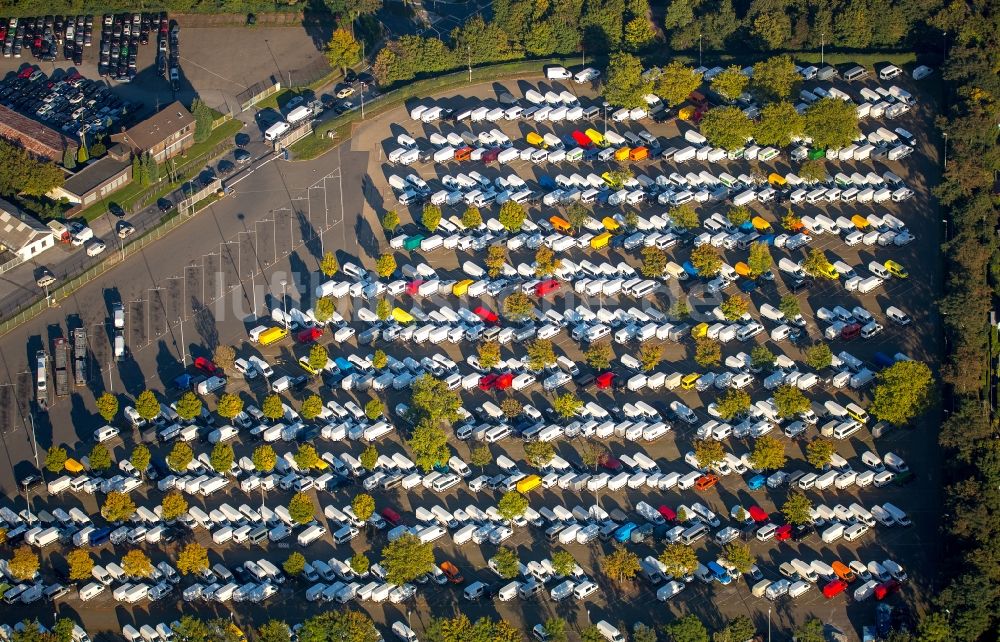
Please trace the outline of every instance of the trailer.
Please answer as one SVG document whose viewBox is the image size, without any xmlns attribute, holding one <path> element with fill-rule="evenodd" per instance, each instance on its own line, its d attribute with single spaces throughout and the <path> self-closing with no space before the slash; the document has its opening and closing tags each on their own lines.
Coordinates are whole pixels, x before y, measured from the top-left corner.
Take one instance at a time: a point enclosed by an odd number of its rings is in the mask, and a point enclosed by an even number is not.
<svg viewBox="0 0 1000 642">
<path fill-rule="evenodd" d="M 75 382 L 76 386 L 84 386 L 87 382 L 87 350 L 88 346 L 87 339 L 87 332 L 85 328 L 76 328 L 73 333 L 74 365 Z"/>
<path fill-rule="evenodd" d="M 69 373 L 70 347 L 65 338 L 59 337 L 54 340 L 53 351 L 54 349 L 54 368 L 55 390 L 56 395 L 60 397 L 65 396 L 69 393 Z"/>
</svg>

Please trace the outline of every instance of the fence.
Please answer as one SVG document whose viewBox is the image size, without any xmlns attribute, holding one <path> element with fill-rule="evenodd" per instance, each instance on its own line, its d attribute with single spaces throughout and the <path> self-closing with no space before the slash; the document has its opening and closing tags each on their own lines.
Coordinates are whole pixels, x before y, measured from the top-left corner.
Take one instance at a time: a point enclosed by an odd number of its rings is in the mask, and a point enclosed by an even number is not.
<svg viewBox="0 0 1000 642">
<path fill-rule="evenodd" d="M 191 13 L 189 14 L 171 14 L 171 18 L 176 19 L 181 27 L 196 28 L 205 28 L 231 26 L 246 26 L 247 20 L 247 13 Z M 256 26 L 291 26 L 303 24 L 303 13 L 299 10 L 291 10 L 272 12 L 259 12 L 255 13 Z M 249 12 L 253 12 L 252 7 Z"/>
<path fill-rule="evenodd" d="M 305 137 L 311 134 L 313 130 L 311 122 L 307 122 L 294 129 L 289 132 L 279 140 L 273 142 L 273 148 L 275 152 L 279 152 L 282 148 L 286 148 Z"/>
<path fill-rule="evenodd" d="M 330 76 L 333 71 L 328 61 L 323 57 L 319 57 L 301 69 L 293 70 L 287 72 L 288 87 L 293 89 L 306 87 L 315 82 Z"/>
<path fill-rule="evenodd" d="M 280 80 L 276 80 L 272 77 L 267 80 L 258 82 L 236 95 L 237 99 L 240 103 L 241 111 L 245 112 L 263 99 L 280 91 L 282 87 Z"/>
<path fill-rule="evenodd" d="M 0 265 L 0 274 L 5 273 L 13 269 L 23 263 L 25 261 L 19 256 L 14 256 L 16 257 Z"/>
<path fill-rule="evenodd" d="M 203 188 L 191 194 L 179 201 L 177 207 L 179 212 L 190 212 L 194 205 L 204 199 L 216 193 L 222 189 L 222 179 L 216 178 Z"/>
</svg>

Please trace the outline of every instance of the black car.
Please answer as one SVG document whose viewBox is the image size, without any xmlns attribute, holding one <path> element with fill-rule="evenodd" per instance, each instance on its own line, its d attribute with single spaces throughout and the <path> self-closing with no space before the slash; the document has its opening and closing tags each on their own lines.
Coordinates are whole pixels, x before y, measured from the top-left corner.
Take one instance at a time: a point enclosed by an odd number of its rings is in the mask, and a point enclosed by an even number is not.
<svg viewBox="0 0 1000 642">
<path fill-rule="evenodd" d="M 306 387 L 309 382 L 309 378 L 305 375 L 298 375 L 291 380 L 291 386 L 293 389 L 300 390 Z"/>
<path fill-rule="evenodd" d="M 21 478 L 19 482 L 22 491 L 26 492 L 39 485 L 42 483 L 42 477 L 38 474 L 30 474 Z"/>
<path fill-rule="evenodd" d="M 116 203 L 111 202 L 108 207 L 111 214 L 119 218 L 123 218 L 125 216 L 125 212 L 121 206 Z"/>
<path fill-rule="evenodd" d="M 236 162 L 242 165 L 250 161 L 252 157 L 248 151 L 244 149 L 236 149 L 234 152 L 234 158 Z"/>
<path fill-rule="evenodd" d="M 161 213 L 165 213 L 173 209 L 174 205 L 172 202 L 165 198 L 161 198 L 157 200 L 157 207 Z"/>
<path fill-rule="evenodd" d="M 345 83 L 355 83 L 358 79 L 358 75 L 352 70 L 348 70 L 345 76 Z"/>
</svg>

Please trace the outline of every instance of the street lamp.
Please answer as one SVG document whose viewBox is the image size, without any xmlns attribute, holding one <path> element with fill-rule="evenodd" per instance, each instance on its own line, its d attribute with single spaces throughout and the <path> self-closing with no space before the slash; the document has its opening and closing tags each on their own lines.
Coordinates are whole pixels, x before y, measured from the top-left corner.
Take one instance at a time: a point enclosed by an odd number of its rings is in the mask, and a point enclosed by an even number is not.
<svg viewBox="0 0 1000 642">
<path fill-rule="evenodd" d="M 702 61 L 702 41 L 703 35 L 699 33 L 699 67 L 703 66 Z"/>
<path fill-rule="evenodd" d="M 948 136 L 947 132 L 943 132 L 944 142 L 944 169 L 947 170 L 947 150 Z"/>
<path fill-rule="evenodd" d="M 769 605 L 768 612 L 768 642 L 771 642 L 771 608 Z"/>
<path fill-rule="evenodd" d="M 825 61 L 824 53 L 825 45 L 825 32 L 821 32 L 821 65 L 823 65 Z"/>
<path fill-rule="evenodd" d="M 279 282 L 282 288 L 282 293 L 283 317 L 286 330 L 290 329 L 289 328 L 287 306 L 286 292 L 287 280 L 283 279 Z"/>
<path fill-rule="evenodd" d="M 361 111 L 362 121 L 365 118 L 364 113 L 364 92 L 366 87 L 366 83 L 362 82 L 361 85 Z"/>
<path fill-rule="evenodd" d="M 603 109 L 604 133 L 605 137 L 607 134 L 607 112 L 608 106 L 604 104 Z"/>
</svg>

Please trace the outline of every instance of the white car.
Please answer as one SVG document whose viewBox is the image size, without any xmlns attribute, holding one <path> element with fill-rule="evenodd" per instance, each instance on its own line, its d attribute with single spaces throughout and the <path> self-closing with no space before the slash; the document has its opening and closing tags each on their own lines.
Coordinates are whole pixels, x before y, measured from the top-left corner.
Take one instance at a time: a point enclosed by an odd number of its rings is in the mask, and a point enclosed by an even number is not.
<svg viewBox="0 0 1000 642">
<path fill-rule="evenodd" d="M 89 256 L 95 256 L 99 255 L 104 252 L 106 248 L 106 244 L 102 241 L 97 238 L 87 245 L 86 251 Z"/>
</svg>

